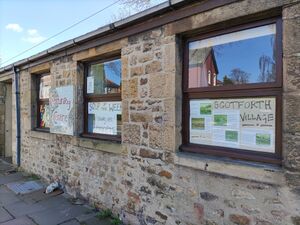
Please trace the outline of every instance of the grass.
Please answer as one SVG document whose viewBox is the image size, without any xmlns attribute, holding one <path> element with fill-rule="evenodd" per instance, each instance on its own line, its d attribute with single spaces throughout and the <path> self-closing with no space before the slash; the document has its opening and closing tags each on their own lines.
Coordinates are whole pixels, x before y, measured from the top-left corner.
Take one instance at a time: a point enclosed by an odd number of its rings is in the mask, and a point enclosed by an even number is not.
<svg viewBox="0 0 300 225">
<path fill-rule="evenodd" d="M 34 174 L 30 174 L 26 177 L 30 180 L 40 180 L 40 177 L 38 175 Z"/>
<path fill-rule="evenodd" d="M 121 225 L 122 223 L 122 222 L 119 218 L 118 216 L 114 215 L 113 214 L 111 210 L 110 209 L 107 209 L 103 210 L 97 213 L 96 217 L 99 219 L 109 219 L 111 225 Z"/>
<path fill-rule="evenodd" d="M 100 219 L 108 218 L 112 216 L 112 211 L 110 209 L 106 209 L 104 210 L 103 210 L 97 213 L 96 217 Z"/>
</svg>

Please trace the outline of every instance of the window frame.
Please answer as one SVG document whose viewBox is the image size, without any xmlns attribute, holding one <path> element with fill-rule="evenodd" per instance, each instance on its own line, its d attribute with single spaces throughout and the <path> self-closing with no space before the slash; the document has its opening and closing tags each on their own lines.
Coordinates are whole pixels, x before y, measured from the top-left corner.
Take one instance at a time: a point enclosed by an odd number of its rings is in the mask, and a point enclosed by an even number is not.
<svg viewBox="0 0 300 225">
<path fill-rule="evenodd" d="M 35 130 L 40 131 L 46 132 L 50 132 L 50 127 L 40 127 L 41 118 L 40 113 L 40 106 L 46 104 L 50 105 L 49 100 L 49 98 L 45 99 L 40 99 L 40 86 L 41 78 L 45 76 L 51 76 L 50 72 L 46 72 L 41 74 L 35 75 L 37 76 L 36 83 L 36 98 L 37 110 L 36 125 Z"/>
<path fill-rule="evenodd" d="M 88 94 L 87 91 L 87 79 L 90 69 L 91 65 L 103 63 L 114 60 L 119 59 L 121 60 L 121 56 L 119 54 L 114 56 L 103 58 L 99 60 L 90 61 L 83 64 L 84 66 L 84 86 L 83 90 L 84 110 L 84 120 L 83 133 L 80 135 L 83 137 L 89 138 L 106 140 L 110 141 L 121 142 L 121 136 L 123 135 L 114 135 L 104 134 L 92 133 L 88 132 L 88 103 L 91 102 L 110 102 L 117 101 L 122 103 L 122 95 L 121 97 L 122 89 L 122 85 L 121 88 L 120 93 L 100 94 Z M 121 84 L 122 82 L 122 69 L 121 71 Z M 121 66 L 122 68 L 122 63 Z"/>
<path fill-rule="evenodd" d="M 236 159 L 277 164 L 281 164 L 282 160 L 282 20 L 279 16 L 274 18 L 262 20 L 250 23 L 235 26 L 226 29 L 222 27 L 218 29 L 212 30 L 206 33 L 202 32 L 196 36 L 188 36 L 183 38 L 183 74 L 182 93 L 183 97 L 182 106 L 182 145 L 179 147 L 180 151 L 204 154 L 207 155 L 227 157 Z M 188 88 L 189 53 L 189 43 L 217 36 L 262 26 L 276 23 L 276 54 L 275 58 L 276 68 L 276 82 L 232 85 L 223 86 L 207 87 Z M 189 102 L 193 99 L 217 99 L 240 98 L 245 97 L 276 97 L 276 103 L 275 140 L 275 152 L 271 153 L 218 146 L 209 145 L 205 145 L 190 143 L 189 136 L 190 126 L 189 122 L 190 118 L 190 106 Z"/>
</svg>

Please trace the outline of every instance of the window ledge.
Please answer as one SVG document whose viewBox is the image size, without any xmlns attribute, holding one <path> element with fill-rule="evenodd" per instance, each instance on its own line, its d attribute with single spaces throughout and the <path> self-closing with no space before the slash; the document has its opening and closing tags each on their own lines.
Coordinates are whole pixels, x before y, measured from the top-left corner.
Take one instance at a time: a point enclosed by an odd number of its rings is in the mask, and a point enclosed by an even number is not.
<svg viewBox="0 0 300 225">
<path fill-rule="evenodd" d="M 105 152 L 117 154 L 125 154 L 125 153 L 122 148 L 122 144 L 120 143 L 115 142 L 111 141 L 94 139 L 82 137 L 79 137 L 79 141 L 78 145 L 81 147 Z"/>
<path fill-rule="evenodd" d="M 30 132 L 30 136 L 33 138 L 43 139 L 44 140 L 55 140 L 55 135 L 47 131 L 43 130 L 31 130 Z"/>
<path fill-rule="evenodd" d="M 283 170 L 281 167 L 273 165 L 257 163 L 241 161 L 233 160 L 226 158 L 218 158 L 206 156 L 198 154 L 178 152 L 175 156 L 175 164 L 214 173 L 238 178 L 242 179 L 251 180 L 258 182 L 268 183 L 274 185 L 283 185 L 285 182 Z"/>
</svg>

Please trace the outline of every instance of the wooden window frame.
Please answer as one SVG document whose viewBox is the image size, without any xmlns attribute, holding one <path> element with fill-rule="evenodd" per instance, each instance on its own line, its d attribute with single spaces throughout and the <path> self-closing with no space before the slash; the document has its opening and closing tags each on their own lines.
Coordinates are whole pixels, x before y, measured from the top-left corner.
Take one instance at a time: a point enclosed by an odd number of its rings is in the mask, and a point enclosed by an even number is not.
<svg viewBox="0 0 300 225">
<path fill-rule="evenodd" d="M 282 160 L 282 20 L 279 16 L 274 18 L 268 19 L 231 27 L 230 29 L 214 30 L 197 36 L 187 37 L 184 38 L 183 65 L 183 82 L 182 86 L 183 94 L 182 131 L 182 144 L 180 147 L 180 151 L 198 153 L 215 156 L 227 157 L 237 159 L 276 164 L 281 164 Z M 271 83 L 259 83 L 209 87 L 188 88 L 189 51 L 188 44 L 191 42 L 243 30 L 262 26 L 276 23 L 276 66 L 276 81 Z M 276 97 L 276 103 L 275 140 L 275 153 L 271 153 L 225 147 L 196 144 L 189 142 L 189 118 L 190 120 L 189 103 L 191 99 L 217 99 L 240 98 L 244 97 Z"/>
<path fill-rule="evenodd" d="M 50 132 L 50 127 L 44 127 L 46 128 L 40 127 L 41 118 L 40 115 L 40 106 L 46 104 L 47 102 L 49 106 L 49 98 L 45 99 L 40 99 L 40 86 L 41 78 L 45 76 L 50 76 L 50 73 L 42 73 L 44 74 L 35 75 L 37 76 L 36 83 L 36 96 L 37 110 L 37 114 L 36 125 L 35 130 L 40 131 L 46 132 Z"/>
<path fill-rule="evenodd" d="M 83 87 L 84 95 L 84 124 L 83 128 L 84 130 L 82 134 L 80 135 L 83 137 L 97 139 L 112 141 L 117 142 L 121 142 L 121 135 L 112 135 L 104 134 L 92 133 L 88 132 L 88 103 L 91 102 L 109 102 L 118 101 L 122 102 L 121 93 L 122 92 L 118 93 L 102 94 L 98 94 L 90 95 L 92 94 L 87 94 L 87 79 L 91 65 L 102 63 L 118 59 L 122 60 L 120 55 L 115 55 L 117 56 L 113 56 L 98 60 L 88 62 L 84 63 L 84 89 Z"/>
</svg>

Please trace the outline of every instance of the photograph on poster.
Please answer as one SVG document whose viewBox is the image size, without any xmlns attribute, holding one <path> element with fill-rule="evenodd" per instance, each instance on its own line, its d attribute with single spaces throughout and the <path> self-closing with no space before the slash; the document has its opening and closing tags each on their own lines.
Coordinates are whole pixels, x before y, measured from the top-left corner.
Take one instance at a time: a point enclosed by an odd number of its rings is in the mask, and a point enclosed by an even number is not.
<svg viewBox="0 0 300 225">
<path fill-rule="evenodd" d="M 214 115 L 214 125 L 217 126 L 226 126 L 227 124 L 227 115 Z"/>
<path fill-rule="evenodd" d="M 212 113 L 212 105 L 208 103 L 204 103 L 200 104 L 200 114 L 203 115 L 211 115 Z"/>
<path fill-rule="evenodd" d="M 227 141 L 234 142 L 238 142 L 238 131 L 226 130 L 225 133 L 225 140 Z"/>
<path fill-rule="evenodd" d="M 205 118 L 192 118 L 192 129 L 200 130 L 204 130 L 205 128 Z"/>
<path fill-rule="evenodd" d="M 270 146 L 271 144 L 271 136 L 270 134 L 258 133 L 256 135 L 256 144 L 259 145 Z"/>
</svg>

